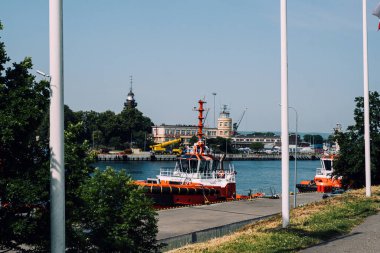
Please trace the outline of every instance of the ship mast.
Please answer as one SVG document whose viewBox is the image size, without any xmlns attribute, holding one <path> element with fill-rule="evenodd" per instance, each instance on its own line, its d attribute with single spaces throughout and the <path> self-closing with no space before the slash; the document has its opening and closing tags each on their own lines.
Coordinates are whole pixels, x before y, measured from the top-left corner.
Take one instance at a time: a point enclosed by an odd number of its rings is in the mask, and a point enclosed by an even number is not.
<svg viewBox="0 0 380 253">
<path fill-rule="evenodd" d="M 198 141 L 202 141 L 203 133 L 203 118 L 204 120 L 203 113 L 204 111 L 203 104 L 206 103 L 205 101 L 201 100 L 198 101 L 199 105 L 198 112 L 199 112 L 198 117 L 199 122 L 198 123 L 198 134 L 197 132 L 198 137 Z"/>
</svg>

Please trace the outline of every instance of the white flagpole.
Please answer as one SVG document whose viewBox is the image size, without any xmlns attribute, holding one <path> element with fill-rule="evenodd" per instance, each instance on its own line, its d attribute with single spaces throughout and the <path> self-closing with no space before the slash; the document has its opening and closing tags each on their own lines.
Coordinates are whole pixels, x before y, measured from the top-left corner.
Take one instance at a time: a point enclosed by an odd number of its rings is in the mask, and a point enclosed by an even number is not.
<svg viewBox="0 0 380 253">
<path fill-rule="evenodd" d="M 370 166 L 371 168 L 370 153 L 370 139 L 369 106 L 369 95 L 368 72 L 368 52 L 367 45 L 368 47 L 367 38 L 367 1 L 363 0 L 363 67 L 364 89 L 364 128 L 365 150 L 365 170 L 366 192 L 366 196 L 369 197 L 371 196 L 371 173 Z"/>
<path fill-rule="evenodd" d="M 65 191 L 64 146 L 64 135 L 63 110 L 64 106 L 63 91 L 63 31 L 62 0 L 50 0 L 49 5 L 49 31 L 50 53 L 50 71 L 51 81 L 50 85 L 51 89 L 50 118 L 50 153 L 51 151 L 50 166 L 51 182 L 50 186 L 51 224 L 51 252 L 56 253 L 61 253 L 65 252 Z"/>
<path fill-rule="evenodd" d="M 282 154 L 282 223 L 283 229 L 289 225 L 289 161 L 289 141 L 288 118 L 288 84 L 287 51 L 287 0 L 281 0 L 281 132 Z"/>
</svg>

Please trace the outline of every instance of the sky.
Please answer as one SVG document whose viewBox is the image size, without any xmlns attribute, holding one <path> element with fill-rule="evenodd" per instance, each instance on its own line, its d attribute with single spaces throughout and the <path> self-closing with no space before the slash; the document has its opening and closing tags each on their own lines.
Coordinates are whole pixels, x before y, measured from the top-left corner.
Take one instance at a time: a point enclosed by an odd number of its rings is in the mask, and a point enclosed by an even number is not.
<svg viewBox="0 0 380 253">
<path fill-rule="evenodd" d="M 234 122 L 238 121 L 245 109 L 247 109 L 239 127 L 240 131 L 277 131 L 281 130 L 280 95 L 280 0 L 75 0 L 63 0 L 64 40 L 64 101 L 71 109 L 102 112 L 109 110 L 119 113 L 123 108 L 130 86 L 129 76 L 133 75 L 133 90 L 139 109 L 156 124 L 197 124 L 197 113 L 192 110 L 199 99 L 206 99 L 209 111 L 205 124 L 212 127 L 214 123 L 214 97 L 216 119 L 223 104 L 228 105 Z M 288 56 L 288 103 L 298 111 L 298 131 L 303 132 L 320 132 L 331 133 L 337 122 L 345 128 L 353 123 L 354 98 L 363 94 L 362 0 L 287 0 Z M 33 74 L 37 69 L 49 74 L 49 0 L 0 0 L 0 19 L 4 27 L 0 34 L 12 63 L 18 62 L 27 56 L 32 57 L 34 67 Z M 369 87 L 371 91 L 380 91 L 380 31 L 377 32 L 378 18 L 372 15 L 372 11 L 380 0 L 367 0 Z M 289 131 L 295 131 L 295 113 L 289 110 Z"/>
</svg>

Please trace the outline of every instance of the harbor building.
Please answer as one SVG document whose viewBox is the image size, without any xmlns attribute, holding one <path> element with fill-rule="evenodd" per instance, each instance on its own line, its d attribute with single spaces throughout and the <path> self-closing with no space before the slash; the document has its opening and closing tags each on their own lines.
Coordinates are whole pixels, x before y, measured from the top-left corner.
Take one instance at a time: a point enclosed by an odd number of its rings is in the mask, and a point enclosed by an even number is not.
<svg viewBox="0 0 380 253">
<path fill-rule="evenodd" d="M 264 145 L 271 146 L 281 146 L 281 140 L 280 136 L 275 135 L 273 136 L 268 136 L 262 135 L 258 136 L 254 135 L 238 135 L 231 138 L 232 144 L 237 148 L 243 148 L 248 147 L 253 143 L 263 143 Z"/>
<path fill-rule="evenodd" d="M 169 125 L 163 124 L 161 125 L 156 125 L 152 127 L 152 133 L 155 143 L 160 143 L 172 140 L 179 138 L 182 138 L 184 144 L 189 144 L 189 141 L 192 137 L 197 135 L 198 126 L 194 125 Z M 223 106 L 218 119 L 217 127 L 215 128 L 204 127 L 203 130 L 204 136 L 206 139 L 220 137 L 227 138 L 231 138 L 233 134 L 232 123 L 232 118 L 230 117 L 230 113 L 226 105 Z"/>
<path fill-rule="evenodd" d="M 197 134 L 198 126 L 194 125 L 167 125 L 163 124 L 159 126 L 153 126 L 152 129 L 153 138 L 155 143 L 161 143 L 179 138 L 182 138 L 184 144 L 189 144 L 190 139 Z M 217 138 L 217 128 L 212 128 L 204 127 L 203 130 L 204 136 L 206 139 L 211 138 Z"/>
</svg>

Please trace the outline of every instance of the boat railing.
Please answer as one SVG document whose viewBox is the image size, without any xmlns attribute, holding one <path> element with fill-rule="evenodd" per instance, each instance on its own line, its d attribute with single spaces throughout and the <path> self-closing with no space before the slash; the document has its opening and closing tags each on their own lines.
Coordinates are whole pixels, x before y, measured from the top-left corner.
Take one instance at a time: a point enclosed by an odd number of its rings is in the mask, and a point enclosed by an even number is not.
<svg viewBox="0 0 380 253">
<path fill-rule="evenodd" d="M 173 171 L 174 173 L 175 169 L 174 167 L 162 167 L 164 168 L 160 168 L 160 175 L 163 176 L 173 176 Z"/>
<path fill-rule="evenodd" d="M 235 170 L 233 166 L 229 166 L 229 168 L 225 170 L 221 171 L 209 170 L 202 172 L 193 172 L 195 173 L 190 172 L 182 171 L 177 167 L 173 168 L 173 167 L 160 168 L 160 176 L 173 177 L 183 178 L 194 179 L 220 179 L 225 178 L 229 181 L 231 182 L 235 182 L 235 177 L 236 173 Z"/>
</svg>

